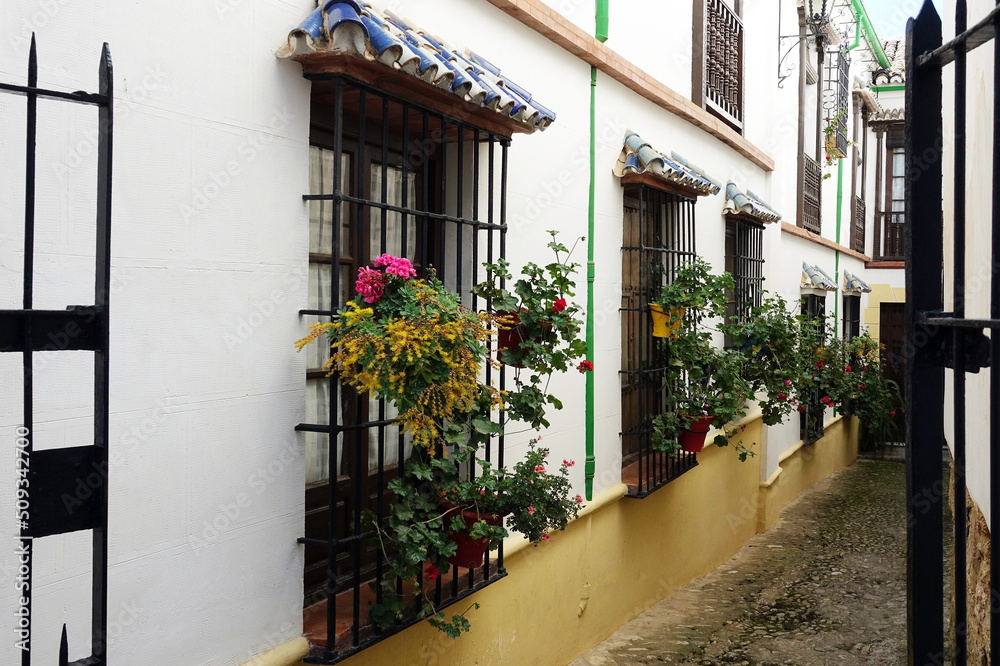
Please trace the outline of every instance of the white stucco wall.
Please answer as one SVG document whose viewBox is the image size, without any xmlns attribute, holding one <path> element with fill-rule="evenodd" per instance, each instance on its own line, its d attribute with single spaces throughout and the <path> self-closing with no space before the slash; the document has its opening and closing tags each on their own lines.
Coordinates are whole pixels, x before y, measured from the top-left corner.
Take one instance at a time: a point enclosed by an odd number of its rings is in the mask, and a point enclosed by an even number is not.
<svg viewBox="0 0 1000 666">
<path fill-rule="evenodd" d="M 303 462 L 293 426 L 303 418 L 302 360 L 290 345 L 300 331 L 296 310 L 305 302 L 306 215 L 300 196 L 307 189 L 308 86 L 295 66 L 272 56 L 283 32 L 300 19 L 309 3 L 251 2 L 179 3 L 162 12 L 148 5 L 118 2 L 93 5 L 15 0 L 0 7 L 0 80 L 24 83 L 30 32 L 37 31 L 41 85 L 64 90 L 96 90 L 101 42 L 110 42 L 115 70 L 115 132 L 111 360 L 109 606 L 111 664 L 236 664 L 301 633 L 301 556 Z M 93 302 L 94 213 L 97 115 L 95 109 L 42 101 L 40 105 L 35 306 L 56 308 Z M 55 664 L 60 627 L 67 621 L 71 660 L 89 654 L 90 532 L 47 538 L 36 543 L 34 664 Z M 64 352 L 35 355 L 37 448 L 88 444 L 92 425 L 92 363 L 90 354 Z M 2 95 L 0 131 L 0 308 L 21 307 L 24 98 Z M 0 443 L 10 452 L 21 419 L 20 356 L 5 354 L 0 361 Z M 0 612 L 9 626 L 15 603 L 11 545 L 0 554 Z M 13 492 L 0 497 L 0 532 L 15 535 Z M 11 633 L 0 644 L 0 664 L 20 663 Z M 4 455 L 2 475 L 11 479 L 14 456 Z"/>
<path fill-rule="evenodd" d="M 967 60 L 967 96 L 966 231 L 966 285 L 965 300 L 966 316 L 972 318 L 989 318 L 990 278 L 999 269 L 996 257 L 991 256 L 992 239 L 990 230 L 993 165 L 992 158 L 993 134 L 990 110 L 994 109 L 993 86 L 993 50 L 989 44 L 970 53 Z M 981 509 L 987 521 L 991 521 L 989 469 L 989 411 L 998 407 L 989 402 L 990 368 L 976 374 L 966 374 L 967 486 L 972 499 Z M 944 245 L 946 310 L 955 304 L 952 292 L 954 246 L 953 242 L 954 180 L 949 175 L 954 173 L 954 66 L 944 69 L 944 130 L 945 143 L 943 155 L 945 241 Z M 951 371 L 946 371 L 945 428 L 950 447 L 955 417 L 952 400 Z M 994 9 L 994 5 L 979 0 L 968 3 L 968 24 L 973 25 Z M 942 18 L 945 41 L 954 35 L 954 1 L 945 2 Z"/>
</svg>

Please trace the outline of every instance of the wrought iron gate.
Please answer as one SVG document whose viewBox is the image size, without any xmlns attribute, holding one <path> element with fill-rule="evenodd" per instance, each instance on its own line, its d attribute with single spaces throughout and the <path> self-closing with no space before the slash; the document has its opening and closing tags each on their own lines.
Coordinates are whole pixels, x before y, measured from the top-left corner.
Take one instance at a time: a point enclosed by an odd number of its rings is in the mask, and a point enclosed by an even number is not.
<svg viewBox="0 0 1000 666">
<path fill-rule="evenodd" d="M 1000 121 L 1000 115 L 993 109 L 992 269 L 990 273 L 990 319 L 966 319 L 966 127 L 967 95 L 966 56 L 969 51 L 994 41 L 994 91 L 1000 93 L 1000 53 L 993 38 L 1000 16 L 1000 7 L 971 29 L 967 28 L 966 0 L 956 0 L 955 38 L 942 45 L 942 23 L 930 0 L 926 0 L 919 15 L 908 24 L 906 54 L 906 174 L 905 233 L 906 278 L 905 347 L 910 365 L 906 390 L 907 412 L 908 640 L 910 664 L 944 664 L 949 656 L 945 649 L 943 526 L 942 503 L 944 486 L 941 453 L 944 440 L 945 368 L 954 368 L 954 430 L 953 435 L 955 528 L 954 533 L 954 664 L 966 664 L 966 585 L 966 373 L 978 371 L 1000 356 L 1000 274 L 995 263 L 1000 255 Z M 954 174 L 953 257 L 944 256 L 943 179 L 942 157 L 944 152 L 942 71 L 954 62 Z M 1000 372 L 990 372 L 990 502 L 995 512 L 1000 504 Z M 990 576 L 991 655 L 1000 655 L 1000 577 Z M 954 311 L 945 313 L 943 269 L 947 261 L 953 267 Z M 991 530 L 991 572 L 1000 572 L 1000 546 Z"/>
<path fill-rule="evenodd" d="M 23 573 L 18 577 L 20 602 L 16 613 L 18 646 L 22 649 L 21 666 L 31 666 L 32 630 L 32 561 L 35 548 L 43 537 L 89 529 L 93 531 L 92 638 L 90 656 L 69 663 L 66 624 L 63 628 L 59 650 L 59 666 L 102 666 L 106 663 L 107 633 L 108 421 L 109 327 L 113 90 L 112 66 L 108 44 L 104 43 L 99 66 L 99 93 L 67 92 L 38 88 L 36 41 L 33 34 L 30 47 L 26 86 L 0 83 L 0 92 L 27 96 L 25 172 L 23 310 L 0 310 L 0 352 L 20 352 L 23 356 L 23 426 L 17 429 L 16 449 L 18 478 L 15 491 L 20 529 L 18 544 Z M 98 172 L 97 176 L 95 304 L 68 307 L 64 310 L 39 310 L 33 308 L 33 286 L 37 104 L 39 99 L 98 106 Z M 33 451 L 33 355 L 34 351 L 88 350 L 94 352 L 94 445 Z M 89 494 L 77 492 L 78 482 L 90 489 Z M 75 501 L 64 503 L 67 496 Z"/>
</svg>

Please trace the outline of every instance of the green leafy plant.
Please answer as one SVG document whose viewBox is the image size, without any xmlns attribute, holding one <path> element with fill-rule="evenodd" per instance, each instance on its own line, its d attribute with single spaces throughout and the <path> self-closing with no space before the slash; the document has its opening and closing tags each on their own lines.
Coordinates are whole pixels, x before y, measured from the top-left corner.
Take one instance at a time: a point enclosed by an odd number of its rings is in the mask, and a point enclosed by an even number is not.
<svg viewBox="0 0 1000 666">
<path fill-rule="evenodd" d="M 326 324 L 314 326 L 309 335 L 296 343 L 300 349 L 325 335 L 333 351 L 325 369 L 354 389 L 391 402 L 398 410 L 397 423 L 413 436 L 413 452 L 387 486 L 392 495 L 389 511 L 381 521 L 372 511 L 362 517 L 383 555 L 386 569 L 381 580 L 380 601 L 370 608 L 369 618 L 383 628 L 401 620 L 410 609 L 452 638 L 469 629 L 468 610 L 448 615 L 436 608 L 425 584 L 448 572 L 448 558 L 457 553 L 453 534 L 462 533 L 495 546 L 510 534 L 502 523 L 484 517 L 495 514 L 508 516 L 508 525 L 534 543 L 549 539 L 548 530 L 564 528 L 578 514 L 582 497 L 570 498 L 569 461 L 548 472 L 547 449 L 538 448 L 534 439 L 524 459 L 507 471 L 475 456 L 481 445 L 503 432 L 512 416 L 537 427 L 546 424 L 545 405 L 562 406 L 548 391 L 548 378 L 588 352 L 585 343 L 579 339 L 578 307 L 565 301 L 573 296 L 575 265 L 568 262 L 570 252 L 557 242 L 554 231 L 551 244 L 557 260 L 543 268 L 528 263 L 511 294 L 487 281 L 476 291 L 518 311 L 530 336 L 519 359 L 533 368 L 522 381 L 519 370 L 515 391 L 502 393 L 482 380 L 483 367 L 500 365 L 487 356 L 487 344 L 497 327 L 511 324 L 498 315 L 471 311 L 430 272 L 426 279 L 417 279 L 411 261 L 385 254 L 358 271 L 357 295 Z M 489 266 L 494 280 L 511 279 L 505 261 Z M 461 511 L 472 510 L 484 518 L 467 525 Z M 502 422 L 495 413 L 506 404 L 508 415 Z M 576 368 L 582 372 L 593 368 L 585 361 Z"/>
<path fill-rule="evenodd" d="M 750 385 L 742 375 L 742 357 L 732 351 L 716 349 L 712 343 L 712 332 L 725 320 L 726 292 L 734 287 L 730 274 L 714 275 L 708 263 L 698 259 L 677 269 L 673 282 L 663 287 L 654 301 L 670 318 L 668 326 L 679 325 L 669 338 L 663 339 L 667 363 L 664 381 L 667 388 L 666 410 L 652 418 L 654 448 L 661 450 L 677 450 L 680 434 L 698 420 L 711 415 L 713 426 L 723 431 L 714 438 L 718 446 L 734 445 L 742 461 L 755 454 L 742 440 L 732 441 L 742 431 L 735 424 L 746 416 L 747 402 L 752 396 Z"/>
<path fill-rule="evenodd" d="M 380 527 L 374 512 L 366 511 L 363 517 L 367 528 L 375 531 L 388 568 L 381 584 L 381 600 L 372 606 L 369 616 L 378 626 L 387 627 L 400 620 L 416 599 L 420 599 L 420 609 L 415 614 L 453 638 L 470 629 L 466 613 L 478 604 L 449 617 L 435 608 L 432 596 L 423 581 L 435 581 L 450 570 L 448 558 L 456 553 L 456 544 L 450 535 L 460 532 L 487 542 L 492 549 L 511 534 L 503 524 L 490 524 L 505 516 L 510 528 L 519 532 L 534 545 L 550 539 L 549 531 L 563 528 L 577 516 L 584 500 L 580 495 L 572 496 L 568 472 L 575 462 L 566 459 L 558 466 L 548 463 L 549 449 L 537 447 L 538 439 L 532 439 L 525 457 L 508 471 L 476 456 L 473 447 L 459 445 L 448 459 L 417 451 L 405 464 L 403 473 L 388 484 L 395 497 L 388 520 Z M 469 526 L 461 515 L 462 511 L 474 512 L 481 518 Z M 396 591 L 396 577 L 405 582 L 403 593 Z M 477 469 L 474 477 L 463 474 L 471 464 Z"/>
<path fill-rule="evenodd" d="M 546 246 L 554 252 L 555 260 L 543 266 L 530 262 L 526 264 L 510 289 L 502 286 L 515 278 L 506 259 L 484 264 L 489 278 L 473 288 L 473 293 L 490 301 L 493 315 L 499 323 L 516 341 L 518 349 L 500 349 L 500 361 L 515 368 L 514 387 L 505 395 L 505 407 L 510 417 L 528 424 L 533 429 L 550 426 L 546 416 L 547 406 L 562 409 L 562 403 L 547 390 L 553 372 L 566 372 L 576 360 L 587 356 L 587 344 L 579 337 L 582 329 L 581 308 L 571 301 L 575 288 L 574 276 L 580 264 L 570 262 L 573 251 L 558 241 L 558 231 L 548 231 L 552 238 Z M 581 372 L 593 371 L 592 362 L 583 360 L 575 368 Z"/>
</svg>

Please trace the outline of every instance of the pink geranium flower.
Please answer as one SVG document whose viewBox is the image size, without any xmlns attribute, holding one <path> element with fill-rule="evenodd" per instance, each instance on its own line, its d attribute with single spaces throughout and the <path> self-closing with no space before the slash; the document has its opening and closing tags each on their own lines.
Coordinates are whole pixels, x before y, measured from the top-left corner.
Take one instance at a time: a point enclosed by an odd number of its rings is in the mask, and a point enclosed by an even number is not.
<svg viewBox="0 0 1000 666">
<path fill-rule="evenodd" d="M 385 273 L 392 274 L 404 279 L 408 279 L 412 277 L 416 277 L 416 272 L 411 262 L 407 259 L 401 257 L 397 257 L 384 253 L 373 262 L 376 267 L 385 267 Z"/>
<path fill-rule="evenodd" d="M 365 302 L 371 304 L 377 303 L 383 295 L 386 282 L 385 274 L 379 271 L 366 267 L 360 267 L 358 273 L 358 278 L 356 282 L 356 289 L 359 294 L 364 297 Z"/>
</svg>

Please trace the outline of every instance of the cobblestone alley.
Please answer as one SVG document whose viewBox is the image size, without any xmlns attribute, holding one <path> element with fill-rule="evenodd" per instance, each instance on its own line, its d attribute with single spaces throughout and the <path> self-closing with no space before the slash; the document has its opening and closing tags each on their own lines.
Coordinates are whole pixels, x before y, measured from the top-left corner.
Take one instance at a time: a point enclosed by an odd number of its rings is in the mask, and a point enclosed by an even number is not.
<svg viewBox="0 0 1000 666">
<path fill-rule="evenodd" d="M 859 460 L 850 467 L 814 485 L 786 507 L 778 524 L 770 532 L 759 534 L 724 565 L 663 600 L 574 662 L 572 666 L 592 666 L 669 663 L 682 664 L 739 664 L 763 666 L 781 664 L 902 664 L 906 653 L 905 620 L 905 466 L 897 462 Z"/>
</svg>

